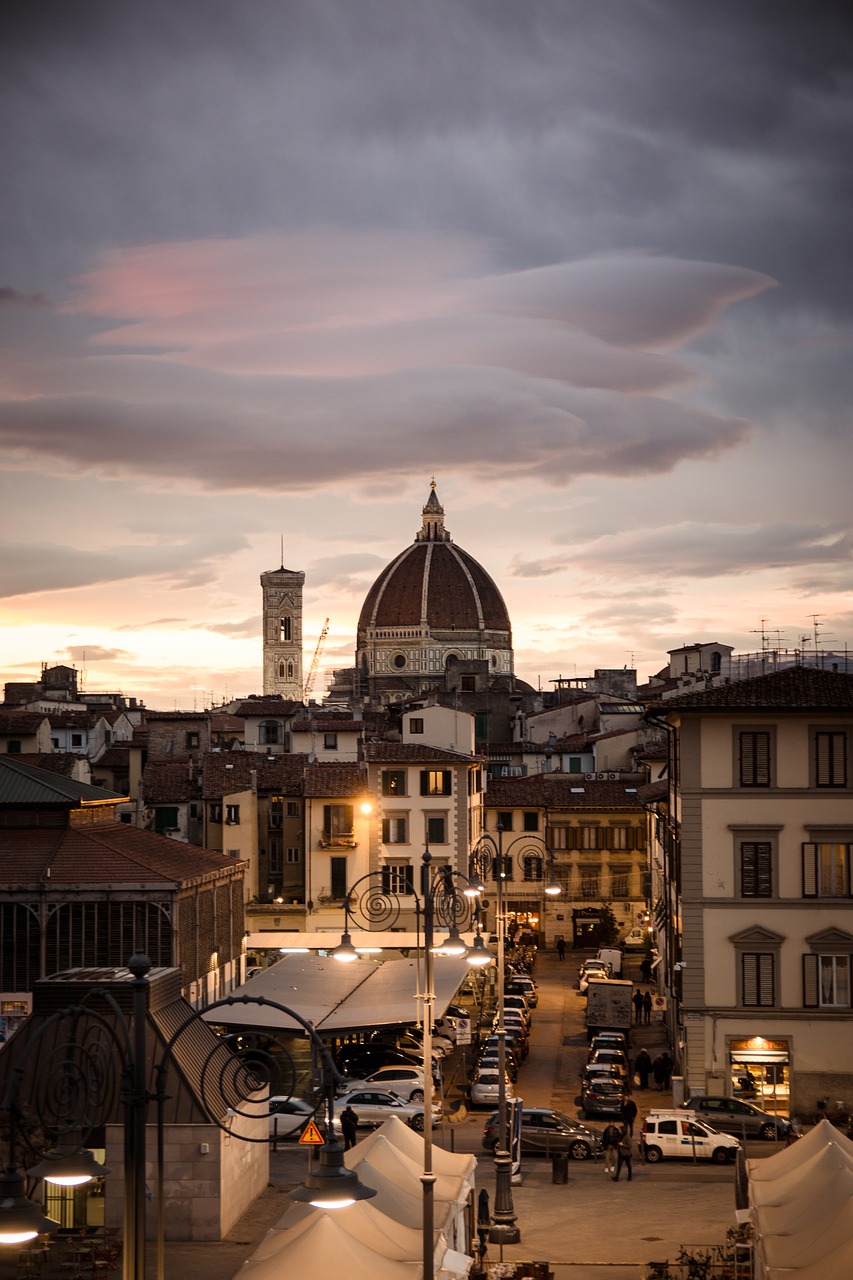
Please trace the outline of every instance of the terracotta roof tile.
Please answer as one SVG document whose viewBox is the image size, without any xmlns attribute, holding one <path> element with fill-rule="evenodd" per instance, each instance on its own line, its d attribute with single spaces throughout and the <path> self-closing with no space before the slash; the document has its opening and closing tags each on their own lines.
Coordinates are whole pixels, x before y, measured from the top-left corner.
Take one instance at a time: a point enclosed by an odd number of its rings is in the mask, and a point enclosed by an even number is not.
<svg viewBox="0 0 853 1280">
<path fill-rule="evenodd" d="M 641 808 L 636 783 L 629 781 L 587 780 L 580 774 L 546 773 L 520 778 L 490 780 L 485 798 L 487 808 L 535 807 L 585 810 L 619 807 L 633 809 Z"/>
<path fill-rule="evenodd" d="M 44 721 L 48 718 L 46 713 L 20 711 L 16 712 L 2 711 L 0 715 L 0 734 L 35 734 Z"/>
<path fill-rule="evenodd" d="M 828 671 L 810 667 L 798 666 L 701 691 L 686 693 L 667 700 L 650 713 L 658 718 L 672 709 L 696 708 L 709 711 L 738 709 L 777 710 L 811 710 L 846 711 L 853 710 L 853 674 Z"/>
<path fill-rule="evenodd" d="M 356 796 L 365 791 L 367 784 L 366 770 L 356 763 L 315 763 L 306 767 L 304 784 L 306 797 L 347 797 Z"/>
<path fill-rule="evenodd" d="M 201 798 L 201 787 L 198 779 L 196 767 L 184 762 L 150 762 L 144 769 L 142 780 L 142 794 L 144 802 L 147 806 L 159 804 L 180 804 Z"/>
<path fill-rule="evenodd" d="M 463 754 L 423 744 L 384 742 L 369 742 L 366 746 L 366 758 L 371 763 L 427 763 L 472 764 L 480 761 L 482 757 Z"/>
<path fill-rule="evenodd" d="M 36 886 L 44 880 L 48 867 L 50 888 L 55 891 L 62 886 L 85 887 L 137 887 L 188 883 L 235 867 L 244 868 L 245 864 L 224 855 L 192 846 L 122 823 L 92 827 L 63 829 L 0 830 L 0 886 L 8 890 Z"/>
</svg>

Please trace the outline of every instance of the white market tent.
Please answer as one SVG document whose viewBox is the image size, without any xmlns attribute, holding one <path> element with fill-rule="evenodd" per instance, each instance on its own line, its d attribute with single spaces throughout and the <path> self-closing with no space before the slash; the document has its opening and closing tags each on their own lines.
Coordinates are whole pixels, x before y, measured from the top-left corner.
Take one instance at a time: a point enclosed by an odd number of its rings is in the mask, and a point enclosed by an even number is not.
<svg viewBox="0 0 853 1280">
<path fill-rule="evenodd" d="M 234 1280 L 280 1280 L 283 1275 L 311 1275 L 313 1280 L 340 1280 L 342 1258 L 350 1259 L 354 1261 L 354 1280 L 362 1280 L 366 1273 L 373 1280 L 418 1280 L 422 1273 L 423 1243 L 423 1196 L 420 1178 L 423 1160 L 423 1140 L 394 1116 L 345 1155 L 346 1162 L 366 1185 L 377 1190 L 377 1196 L 334 1212 L 293 1204 L 239 1270 Z M 476 1159 L 433 1148 L 435 1175 L 435 1264 L 437 1280 L 466 1280 L 473 1259 L 448 1245 L 448 1234 L 460 1248 L 466 1247 L 469 1203 Z M 412 1151 L 413 1159 L 397 1147 L 395 1140 Z M 332 1226 L 318 1227 L 319 1220 L 330 1220 Z"/>
<path fill-rule="evenodd" d="M 262 1258 L 252 1255 L 236 1274 L 235 1280 L 281 1280 L 285 1276 L 310 1277 L 314 1280 L 336 1280 L 345 1272 L 348 1280 L 416 1280 L 422 1268 L 419 1264 L 391 1259 L 378 1253 L 351 1235 L 337 1219 L 344 1210 L 336 1212 L 315 1211 L 315 1215 L 306 1228 L 285 1241 L 280 1248 Z"/>
<path fill-rule="evenodd" d="M 747 1161 L 750 1210 L 756 1241 L 756 1276 L 763 1280 L 848 1280 L 853 1273 L 853 1143 L 824 1119 L 802 1139 L 768 1159 Z"/>
</svg>

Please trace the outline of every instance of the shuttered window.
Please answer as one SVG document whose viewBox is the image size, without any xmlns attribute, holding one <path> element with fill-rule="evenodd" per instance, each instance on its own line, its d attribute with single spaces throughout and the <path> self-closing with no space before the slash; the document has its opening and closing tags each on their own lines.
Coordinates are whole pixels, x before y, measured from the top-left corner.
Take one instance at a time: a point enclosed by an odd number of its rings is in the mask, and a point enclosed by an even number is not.
<svg viewBox="0 0 853 1280">
<path fill-rule="evenodd" d="M 421 786 L 420 791 L 421 795 L 430 796 L 439 795 L 443 796 L 452 794 L 452 774 L 450 770 L 421 770 Z"/>
<path fill-rule="evenodd" d="M 749 841 L 740 843 L 741 861 L 741 896 L 748 898 L 772 896 L 772 847 L 770 842 Z"/>
<path fill-rule="evenodd" d="M 803 958 L 803 1007 L 851 1007 L 850 957 L 846 955 L 827 955 L 805 954 Z"/>
<path fill-rule="evenodd" d="M 775 1003 L 775 955 L 771 953 L 758 953 L 746 952 L 741 955 L 742 973 L 742 1002 L 745 1007 L 773 1007 Z"/>
<path fill-rule="evenodd" d="M 802 845 L 803 871 L 803 897 L 850 897 L 850 844 L 830 842 L 823 843 L 807 842 Z"/>
<path fill-rule="evenodd" d="M 844 732 L 828 732 L 815 733 L 815 782 L 817 787 L 847 787 L 847 738 Z"/>
<path fill-rule="evenodd" d="M 739 733 L 739 784 L 744 787 L 766 787 L 770 785 L 770 733 L 765 731 L 752 731 Z"/>
<path fill-rule="evenodd" d="M 382 882 L 384 892 L 400 895 L 411 895 L 414 891 L 413 869 L 410 864 L 390 864 L 382 868 Z"/>
</svg>

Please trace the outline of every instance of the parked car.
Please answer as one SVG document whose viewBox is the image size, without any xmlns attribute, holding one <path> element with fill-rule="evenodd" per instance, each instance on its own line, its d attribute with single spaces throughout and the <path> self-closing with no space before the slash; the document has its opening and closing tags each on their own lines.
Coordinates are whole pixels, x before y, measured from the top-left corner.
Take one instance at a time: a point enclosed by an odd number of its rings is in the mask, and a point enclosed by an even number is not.
<svg viewBox="0 0 853 1280">
<path fill-rule="evenodd" d="M 485 1070 L 476 1074 L 470 1085 L 470 1102 L 472 1106 L 494 1106 L 500 1101 L 500 1076 L 497 1070 Z M 515 1095 L 512 1082 L 505 1072 L 505 1098 L 512 1101 Z"/>
<path fill-rule="evenodd" d="M 543 1108 L 522 1109 L 521 1125 L 521 1154 L 550 1154 L 566 1152 L 575 1160 L 588 1160 L 602 1148 L 598 1134 L 561 1112 Z M 495 1110 L 487 1119 L 484 1129 L 482 1143 L 485 1150 L 493 1150 L 497 1142 L 499 1113 Z"/>
<path fill-rule="evenodd" d="M 307 1125 L 314 1116 L 317 1104 L 298 1098 L 276 1096 L 269 1099 L 269 1134 L 280 1139 L 298 1139 Z"/>
<path fill-rule="evenodd" d="M 514 993 L 518 992 L 524 996 L 531 1008 L 538 1006 L 538 989 L 533 979 L 526 976 L 516 975 L 511 977 L 507 984 L 505 989 L 507 993 Z"/>
<path fill-rule="evenodd" d="M 788 1117 L 774 1115 L 749 1102 L 731 1097 L 697 1097 L 683 1104 L 684 1108 L 696 1113 L 698 1117 L 719 1131 L 741 1137 L 758 1137 L 765 1140 L 787 1139 L 794 1130 L 794 1126 Z"/>
<path fill-rule="evenodd" d="M 481 1056 L 478 1060 L 476 1069 L 479 1071 L 499 1069 L 499 1059 L 496 1051 L 494 1054 L 489 1054 Z M 505 1070 L 508 1076 L 513 1083 L 517 1082 L 518 1074 L 518 1069 L 511 1055 L 505 1055 Z"/>
<path fill-rule="evenodd" d="M 338 1097 L 335 1104 L 336 1121 L 344 1107 L 350 1106 L 356 1112 L 359 1126 L 376 1127 L 384 1122 L 391 1115 L 397 1116 L 417 1131 L 423 1131 L 425 1124 L 423 1105 L 404 1101 L 394 1093 L 375 1089 L 356 1089 Z M 432 1119 L 433 1126 L 441 1123 L 441 1106 L 434 1103 Z"/>
<path fill-rule="evenodd" d="M 647 930 L 635 925 L 628 933 L 621 943 L 622 950 L 640 950 L 645 949 L 646 943 L 650 936 Z"/>
<path fill-rule="evenodd" d="M 735 1161 L 740 1142 L 731 1135 L 721 1133 L 699 1120 L 695 1112 L 680 1110 L 651 1111 L 643 1123 L 639 1149 L 647 1162 L 655 1163 L 665 1158 L 691 1158 L 708 1159 L 718 1164 Z"/>
<path fill-rule="evenodd" d="M 370 1045 L 380 1044 L 387 1044 L 400 1050 L 422 1059 L 424 1053 L 422 1036 L 406 1032 L 391 1032 L 383 1030 L 374 1033 L 369 1040 Z M 447 1056 L 452 1047 L 451 1041 L 441 1038 L 433 1041 L 432 1048 L 432 1057 L 439 1060 Z"/>
<path fill-rule="evenodd" d="M 581 1089 L 581 1113 L 584 1117 L 601 1115 L 620 1116 L 628 1094 L 624 1083 L 620 1078 L 604 1075 L 598 1075 L 583 1081 Z"/>
<path fill-rule="evenodd" d="M 341 1092 L 373 1089 L 386 1090 L 410 1102 L 424 1102 L 424 1073 L 422 1068 L 393 1065 L 381 1068 L 360 1080 L 345 1079 L 340 1086 Z"/>
<path fill-rule="evenodd" d="M 525 997 L 519 994 L 505 994 L 503 1004 L 504 1011 L 514 1010 L 522 1014 L 528 1025 L 531 1023 L 531 1012 Z"/>
<path fill-rule="evenodd" d="M 519 1047 L 512 1037 L 507 1037 L 506 1044 L 506 1056 L 514 1061 L 517 1070 L 520 1065 L 523 1057 Z M 490 1035 L 482 1042 L 481 1049 L 481 1057 L 492 1052 L 495 1056 L 498 1053 L 499 1039 L 496 1035 Z"/>
<path fill-rule="evenodd" d="M 422 1067 L 423 1055 L 416 1056 L 399 1050 L 391 1045 L 375 1043 L 375 1044 L 356 1044 L 343 1046 L 337 1055 L 337 1065 L 343 1074 L 353 1077 L 363 1077 L 385 1065 L 402 1065 Z"/>
<path fill-rule="evenodd" d="M 586 994 L 590 979 L 609 979 L 611 975 L 610 965 L 602 961 L 594 960 L 589 960 L 584 962 L 579 971 L 578 989 L 581 994 Z"/>
<path fill-rule="evenodd" d="M 593 1053 L 599 1049 L 614 1049 L 619 1050 L 627 1056 L 628 1052 L 628 1043 L 626 1035 L 621 1032 L 597 1032 L 589 1042 L 589 1054 Z"/>
<path fill-rule="evenodd" d="M 587 1063 L 581 1071 L 581 1086 L 594 1080 L 598 1080 L 603 1078 L 617 1081 L 626 1088 L 626 1081 L 616 1064 L 602 1062 L 593 1064 Z"/>
<path fill-rule="evenodd" d="M 594 1051 L 590 1056 L 589 1065 L 607 1064 L 616 1066 L 623 1078 L 627 1081 L 628 1075 L 628 1060 L 624 1052 L 618 1049 L 602 1048 Z"/>
</svg>

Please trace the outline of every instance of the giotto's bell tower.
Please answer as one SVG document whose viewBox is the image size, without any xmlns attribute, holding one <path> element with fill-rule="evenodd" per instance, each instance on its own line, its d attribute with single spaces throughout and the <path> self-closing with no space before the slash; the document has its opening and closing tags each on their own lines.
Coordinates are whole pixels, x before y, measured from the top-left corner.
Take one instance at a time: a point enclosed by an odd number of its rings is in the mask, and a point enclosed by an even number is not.
<svg viewBox="0 0 853 1280">
<path fill-rule="evenodd" d="M 263 596 L 263 694 L 300 702 L 303 698 L 302 629 L 304 571 L 287 570 L 283 564 L 279 569 L 263 573 L 260 578 Z"/>
</svg>

